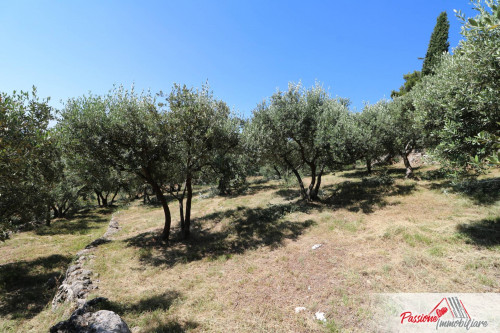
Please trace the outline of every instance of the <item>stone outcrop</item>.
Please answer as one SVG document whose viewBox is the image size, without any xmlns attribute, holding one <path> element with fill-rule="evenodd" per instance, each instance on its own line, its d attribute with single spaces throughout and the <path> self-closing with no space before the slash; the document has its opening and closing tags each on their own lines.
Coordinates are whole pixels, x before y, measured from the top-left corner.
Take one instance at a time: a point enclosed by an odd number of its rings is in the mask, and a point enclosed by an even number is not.
<svg viewBox="0 0 500 333">
<path fill-rule="evenodd" d="M 56 309 L 59 304 L 66 302 L 73 302 L 79 307 L 84 304 L 88 294 L 92 291 L 98 288 L 96 284 L 98 281 L 92 281 L 92 271 L 84 268 L 84 264 L 86 261 L 95 257 L 92 253 L 99 245 L 110 242 L 110 237 L 119 230 L 119 226 L 117 220 L 113 217 L 109 223 L 107 230 L 103 236 L 93 241 L 82 250 L 77 253 L 75 264 L 71 265 L 66 271 L 65 278 L 59 287 L 57 292 L 52 301 L 52 308 Z"/>
<path fill-rule="evenodd" d="M 97 289 L 97 286 L 91 281 L 92 271 L 83 268 L 83 262 L 89 257 L 85 256 L 80 256 L 77 260 L 75 264 L 70 266 L 66 272 L 65 278 L 59 288 L 52 302 L 53 309 L 57 309 L 58 305 L 64 302 L 71 302 L 76 303 L 77 307 L 79 307 L 84 303 L 88 295 L 92 290 Z"/>
<path fill-rule="evenodd" d="M 75 263 L 68 268 L 65 275 L 65 278 L 59 288 L 52 302 L 52 308 L 55 309 L 61 304 L 65 302 L 70 302 L 75 304 L 77 309 L 72 314 L 68 320 L 62 321 L 53 326 L 50 330 L 51 333 L 129 333 L 131 332 L 126 323 L 121 319 L 119 315 L 111 311 L 105 310 L 94 311 L 93 308 L 102 303 L 106 303 L 107 299 L 100 297 L 87 302 L 86 300 L 89 293 L 93 290 L 98 289 L 97 284 L 98 280 L 92 281 L 93 274 L 91 270 L 83 268 L 86 261 L 95 258 L 94 252 L 99 245 L 110 242 L 110 237 L 119 230 L 119 226 L 114 216 L 110 222 L 107 230 L 103 236 L 93 241 L 82 250 L 77 253 Z"/>
<path fill-rule="evenodd" d="M 112 311 L 106 310 L 100 310 L 93 312 L 92 308 L 99 305 L 99 303 L 105 303 L 108 299 L 100 297 L 87 302 L 86 302 L 73 313 L 68 320 L 62 321 L 50 328 L 50 333 L 129 333 L 131 332 L 126 323 L 121 318 L 119 315 Z"/>
</svg>

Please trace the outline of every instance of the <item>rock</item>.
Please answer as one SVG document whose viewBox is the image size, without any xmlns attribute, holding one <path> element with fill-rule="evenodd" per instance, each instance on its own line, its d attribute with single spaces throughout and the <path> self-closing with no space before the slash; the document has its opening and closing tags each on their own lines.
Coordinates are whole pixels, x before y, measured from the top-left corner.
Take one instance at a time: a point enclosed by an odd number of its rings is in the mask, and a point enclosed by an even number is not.
<svg viewBox="0 0 500 333">
<path fill-rule="evenodd" d="M 312 250 L 315 250 L 321 247 L 323 245 L 321 244 L 316 244 L 312 246 Z"/>
<path fill-rule="evenodd" d="M 122 320 L 120 316 L 115 313 L 111 311 L 105 310 L 101 310 L 96 312 L 92 315 L 90 320 L 91 324 L 88 326 L 92 329 L 97 333 L 113 332 L 120 333 L 125 333 L 130 331 L 126 323 Z"/>
<path fill-rule="evenodd" d="M 316 312 L 315 315 L 315 319 L 323 322 L 326 322 L 325 314 L 322 312 Z"/>
<path fill-rule="evenodd" d="M 91 312 L 90 309 L 95 305 L 107 301 L 107 299 L 100 297 L 87 302 L 73 313 L 68 320 L 60 322 L 50 328 L 50 333 L 131 333 L 131 332 L 127 325 L 118 314 L 108 310 L 100 310 L 96 312 Z"/>
<path fill-rule="evenodd" d="M 306 311 L 306 308 L 304 307 L 296 307 L 295 309 L 295 313 L 299 313 L 303 311 Z"/>
<path fill-rule="evenodd" d="M 82 250 L 78 252 L 77 252 L 76 256 L 79 257 L 90 252 L 90 250 L 88 249 L 84 249 Z"/>
<path fill-rule="evenodd" d="M 106 239 L 115 233 L 119 230 L 119 226 L 117 221 L 116 221 L 114 217 L 113 217 L 110 222 L 107 230 L 103 236 L 103 238 L 107 238 Z"/>
<path fill-rule="evenodd" d="M 74 302 L 80 305 L 83 299 L 84 302 L 89 292 L 95 289 L 95 286 L 91 282 L 92 271 L 85 269 L 84 270 L 80 264 L 75 264 L 68 268 L 65 279 L 59 287 L 57 292 L 52 302 L 53 309 L 57 309 L 58 305 L 64 302 Z"/>
<path fill-rule="evenodd" d="M 88 244 L 85 248 L 77 253 L 76 258 L 76 262 L 67 269 L 64 279 L 59 287 L 57 292 L 52 301 L 52 308 L 56 309 L 60 303 L 67 302 L 71 302 L 76 303 L 77 307 L 81 307 L 84 304 L 88 294 L 93 290 L 97 289 L 97 286 L 92 283 L 91 277 L 98 277 L 98 275 L 93 275 L 92 271 L 83 268 L 86 260 L 95 258 L 95 254 L 93 252 L 97 246 L 111 241 L 107 238 L 112 234 L 116 233 L 119 229 L 118 221 L 113 217 L 109 223 L 106 233 L 101 237 Z"/>
</svg>

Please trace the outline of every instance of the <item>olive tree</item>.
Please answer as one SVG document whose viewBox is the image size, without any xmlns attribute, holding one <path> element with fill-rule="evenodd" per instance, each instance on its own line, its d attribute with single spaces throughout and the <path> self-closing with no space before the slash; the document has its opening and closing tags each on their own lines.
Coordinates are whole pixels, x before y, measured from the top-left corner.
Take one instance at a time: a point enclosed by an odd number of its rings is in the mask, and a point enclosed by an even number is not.
<svg viewBox="0 0 500 333">
<path fill-rule="evenodd" d="M 185 86 L 175 85 L 167 98 L 169 108 L 166 112 L 172 139 L 171 153 L 172 173 L 173 177 L 168 188 L 170 193 L 178 200 L 179 206 L 181 231 L 184 238 L 190 237 L 191 210 L 193 191 L 193 184 L 205 176 L 217 171 L 217 167 L 221 160 L 227 159 L 235 151 L 238 146 L 240 123 L 238 119 L 232 116 L 229 108 L 223 101 L 215 99 L 208 86 L 204 86 L 200 89 L 190 89 Z"/>
<path fill-rule="evenodd" d="M 54 158 L 55 150 L 48 126 L 52 110 L 48 103 L 48 99 L 40 100 L 37 96 L 35 87 L 32 93 L 24 92 L 10 94 L 0 93 L 0 231 L 0 239 L 5 239 L 7 232 L 16 228 L 21 224 L 36 221 L 50 220 L 47 196 L 49 186 L 54 178 L 54 170 L 49 162 Z"/>
<path fill-rule="evenodd" d="M 167 199 L 162 188 L 171 181 L 172 177 L 172 131 L 168 124 L 166 114 L 157 108 L 155 97 L 148 93 L 140 94 L 119 87 L 114 89 L 106 96 L 83 96 L 78 98 L 70 99 L 61 113 L 60 125 L 61 130 L 65 132 L 72 149 L 84 156 L 90 157 L 104 168 L 109 167 L 121 172 L 129 172 L 135 174 L 150 185 L 164 211 L 164 227 L 161 235 L 163 240 L 167 241 L 170 233 L 171 217 Z"/>
<path fill-rule="evenodd" d="M 350 135 L 354 127 L 354 120 L 348 109 L 348 103 L 343 99 L 332 99 L 318 84 L 309 90 L 303 89 L 301 85 L 290 84 L 286 92 L 277 91 L 268 102 L 263 102 L 253 111 L 253 118 L 246 128 L 246 135 L 250 137 L 248 141 L 262 161 L 283 170 L 290 169 L 297 179 L 299 185 L 302 198 L 309 200 L 317 200 L 321 182 L 321 178 L 327 167 L 335 168 L 347 163 L 354 158 L 355 147 Z M 311 178 L 310 184 L 306 187 L 300 172 L 304 168 Z"/>
<path fill-rule="evenodd" d="M 462 34 L 466 38 L 458 46 L 453 55 L 445 55 L 439 65 L 435 70 L 435 74 L 424 78 L 420 86 L 412 91 L 414 102 L 427 135 L 428 144 L 435 149 L 436 155 L 441 158 L 444 164 L 457 171 L 468 171 L 479 164 L 471 163 L 471 158 L 477 156 L 479 161 L 495 153 L 495 140 L 486 140 L 485 144 L 481 144 L 475 139 L 481 132 L 483 136 L 498 134 L 499 127 L 497 122 L 500 117 L 500 32 L 500 9 L 497 1 L 487 1 L 485 7 L 481 1 L 475 1 L 476 8 L 479 12 L 477 17 L 466 20 L 462 14 L 458 12 L 459 17 L 463 22 Z"/>
<path fill-rule="evenodd" d="M 410 153 L 416 149 L 423 148 L 423 137 L 421 125 L 417 120 L 417 117 L 412 92 L 397 98 L 391 102 L 386 104 L 388 115 L 384 119 L 385 134 L 393 139 L 386 142 L 390 143 L 386 148 L 390 151 L 401 156 L 403 160 L 405 168 L 405 178 L 411 178 L 414 176 L 413 169 L 408 157 Z"/>
<path fill-rule="evenodd" d="M 357 125 L 357 129 L 356 133 L 358 137 L 359 141 L 357 145 L 359 152 L 359 158 L 363 158 L 366 163 L 367 171 L 370 174 L 373 161 L 377 160 L 385 154 L 394 154 L 393 147 L 393 133 L 391 133 L 388 127 L 390 125 L 390 115 L 388 111 L 388 107 L 389 101 L 383 100 L 371 105 L 369 104 L 365 104 L 363 111 L 360 113 L 356 114 Z"/>
</svg>

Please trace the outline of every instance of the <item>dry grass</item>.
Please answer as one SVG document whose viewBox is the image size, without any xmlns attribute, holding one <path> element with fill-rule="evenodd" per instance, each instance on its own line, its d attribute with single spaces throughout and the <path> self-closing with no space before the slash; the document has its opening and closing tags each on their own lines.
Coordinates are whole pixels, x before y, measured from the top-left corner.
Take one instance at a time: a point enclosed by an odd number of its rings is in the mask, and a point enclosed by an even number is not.
<svg viewBox="0 0 500 333">
<path fill-rule="evenodd" d="M 197 195 L 193 205 L 194 228 L 192 241 L 182 242 L 176 238 L 177 225 L 174 230 L 174 239 L 167 248 L 157 239 L 163 220 L 162 209 L 134 203 L 126 210 L 115 214 L 122 228 L 113 241 L 98 248 L 90 269 L 99 274 L 99 288 L 94 295 L 110 298 L 107 307 L 118 312 L 135 332 L 281 332 L 370 331 L 368 324 L 371 313 L 369 294 L 377 292 L 500 292 L 500 201 L 497 194 L 474 191 L 466 195 L 455 193 L 448 188 L 444 180 L 402 180 L 403 170 L 391 169 L 388 174 L 396 180 L 392 185 L 388 177 L 367 176 L 361 171 L 350 171 L 324 177 L 323 202 L 311 206 L 296 200 L 296 189 L 288 187 L 277 181 L 253 183 L 246 194 L 238 196 L 205 198 Z M 328 321 L 325 325 L 312 318 L 316 311 L 325 312 Z M 427 168 L 417 171 L 422 179 L 430 178 Z M 174 222 L 178 220 L 176 202 L 171 203 Z M 305 306 L 307 311 L 295 314 L 294 307 Z M 324 245 L 313 251 L 311 246 L 320 243 Z M 47 309 L 32 319 L 43 318 Z M 488 177 L 498 177 L 498 171 Z"/>
<path fill-rule="evenodd" d="M 31 330 L 35 332 L 47 331 L 50 326 L 67 314 L 68 309 L 63 307 L 57 312 L 49 311 L 49 305 L 55 293 L 55 287 L 48 283 L 49 279 L 62 280 L 65 271 L 77 252 L 104 233 L 111 214 L 111 210 L 102 209 L 92 212 L 83 212 L 68 220 L 64 219 L 54 220 L 51 227 L 43 227 L 33 231 L 18 233 L 4 243 L 0 244 L 0 332 L 23 332 Z"/>
</svg>

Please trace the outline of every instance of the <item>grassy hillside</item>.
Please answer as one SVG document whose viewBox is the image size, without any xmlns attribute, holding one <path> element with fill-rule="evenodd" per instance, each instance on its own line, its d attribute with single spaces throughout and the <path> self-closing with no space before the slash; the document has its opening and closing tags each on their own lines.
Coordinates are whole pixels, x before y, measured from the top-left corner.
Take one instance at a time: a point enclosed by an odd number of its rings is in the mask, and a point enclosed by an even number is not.
<svg viewBox="0 0 500 333">
<path fill-rule="evenodd" d="M 468 194 L 457 193 L 442 179 L 435 179 L 433 171 L 423 168 L 416 171 L 421 181 L 403 180 L 403 169 L 392 168 L 385 175 L 381 170 L 369 177 L 361 169 L 325 176 L 321 203 L 309 204 L 297 200 L 298 190 L 282 182 L 253 179 L 248 191 L 240 196 L 210 197 L 200 188 L 193 203 L 193 238 L 186 243 L 176 239 L 177 225 L 174 225 L 174 239 L 167 248 L 158 240 L 163 218 L 162 208 L 142 205 L 139 201 L 114 214 L 122 228 L 114 237 L 114 241 L 100 246 L 96 252 L 96 258 L 88 264 L 99 281 L 99 289 L 91 296 L 104 296 L 111 300 L 107 307 L 119 313 L 134 332 L 280 332 L 369 331 L 368 320 L 371 315 L 369 294 L 379 292 L 500 292 L 500 198 L 497 183 L 486 180 L 466 188 Z M 90 240 L 103 233 L 109 214 L 82 218 L 86 225 L 72 227 L 79 221 L 62 221 L 46 231 L 19 234 L 0 246 L 0 287 L 2 291 L 0 310 L 0 330 L 42 331 L 68 314 L 67 308 L 53 314 L 46 306 L 54 292 L 38 287 L 30 289 L 67 265 L 73 254 Z M 19 306 L 37 292 L 45 295 L 29 310 L 20 310 Z M 313 319 L 315 311 L 325 312 L 327 319 L 326 325 Z M 170 205 L 174 221 L 178 220 L 176 201 Z M 8 276 L 14 272 L 24 280 L 13 282 Z M 498 170 L 486 178 L 498 180 Z M 294 308 L 301 306 L 308 309 L 296 314 Z M 314 251 L 313 244 L 323 244 Z M 66 228 L 73 232 L 57 231 Z"/>
<path fill-rule="evenodd" d="M 58 282 L 62 281 L 64 273 L 78 251 L 82 249 L 93 240 L 101 236 L 105 231 L 111 215 L 111 209 L 100 209 L 90 212 L 83 212 L 77 215 L 71 220 L 60 219 L 54 221 L 50 227 L 45 226 L 36 230 L 15 234 L 8 240 L 0 245 L 0 332 L 19 332 L 31 330 L 35 332 L 45 331 L 57 320 L 68 313 L 69 309 L 62 307 L 56 314 L 49 310 Z"/>
</svg>

